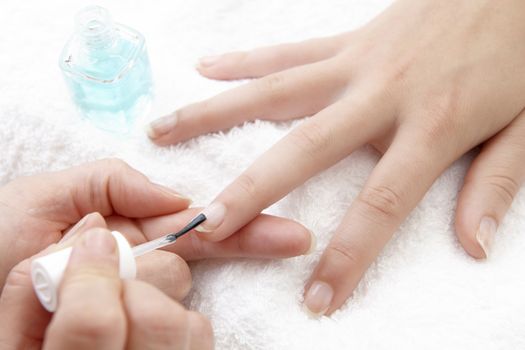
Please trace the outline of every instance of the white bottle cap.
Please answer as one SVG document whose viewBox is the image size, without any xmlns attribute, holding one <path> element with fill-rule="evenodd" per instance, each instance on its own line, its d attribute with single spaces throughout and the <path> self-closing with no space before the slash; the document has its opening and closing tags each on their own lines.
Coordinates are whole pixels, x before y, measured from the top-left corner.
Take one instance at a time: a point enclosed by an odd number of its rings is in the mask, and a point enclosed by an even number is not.
<svg viewBox="0 0 525 350">
<path fill-rule="evenodd" d="M 56 310 L 58 303 L 58 290 L 72 250 L 72 246 L 54 253 L 33 260 L 31 267 L 31 274 L 33 286 L 37 296 L 44 308 L 51 312 Z M 117 244 L 119 255 L 119 274 L 122 279 L 133 279 L 136 275 L 136 262 L 131 248 L 128 242 L 122 234 L 116 231 L 111 232 L 115 239 Z"/>
</svg>

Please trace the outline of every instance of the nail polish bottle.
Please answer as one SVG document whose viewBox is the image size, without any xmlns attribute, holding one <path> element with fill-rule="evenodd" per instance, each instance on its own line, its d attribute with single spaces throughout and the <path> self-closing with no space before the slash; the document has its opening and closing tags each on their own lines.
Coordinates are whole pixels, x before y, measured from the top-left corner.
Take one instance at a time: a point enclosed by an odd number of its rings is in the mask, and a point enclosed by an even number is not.
<svg viewBox="0 0 525 350">
<path fill-rule="evenodd" d="M 41 257 L 34 259 L 31 264 L 31 276 L 34 289 L 39 300 L 46 310 L 53 312 L 57 310 L 59 294 L 58 290 L 72 251 L 72 246 Z M 112 234 L 116 241 L 119 255 L 119 276 L 123 279 L 134 279 L 136 275 L 136 264 L 132 249 L 125 237 L 119 232 L 113 230 Z"/>
<path fill-rule="evenodd" d="M 144 38 L 139 32 L 126 26 L 112 22 L 109 12 L 103 8 L 96 6 L 89 6 L 79 12 L 76 17 L 76 31 L 64 48 L 59 60 L 59 64 L 72 95 L 73 100 L 83 115 L 96 126 L 105 130 L 124 134 L 132 129 L 135 119 L 147 112 L 152 96 L 152 76 Z"/>
</svg>

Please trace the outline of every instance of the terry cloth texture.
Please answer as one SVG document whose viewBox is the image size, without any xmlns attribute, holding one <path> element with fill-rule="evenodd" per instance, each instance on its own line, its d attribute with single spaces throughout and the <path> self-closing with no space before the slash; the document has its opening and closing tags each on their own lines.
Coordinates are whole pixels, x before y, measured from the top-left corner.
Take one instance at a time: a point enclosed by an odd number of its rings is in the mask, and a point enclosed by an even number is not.
<svg viewBox="0 0 525 350">
<path fill-rule="evenodd" d="M 461 158 L 441 176 L 374 263 L 348 303 L 330 318 L 310 319 L 301 307 L 303 285 L 346 210 L 359 191 L 378 159 L 369 149 L 361 149 L 340 163 L 312 179 L 270 208 L 268 212 L 297 220 L 313 230 L 318 239 L 318 247 L 312 255 L 282 261 L 240 260 L 213 260 L 191 264 L 195 286 L 186 301 L 188 307 L 203 313 L 212 320 L 218 349 L 525 349 L 525 194 L 521 191 L 500 228 L 490 262 L 476 262 L 465 253 L 458 243 L 453 228 L 456 198 L 473 154 Z M 252 122 L 223 133 L 207 135 L 174 147 L 159 148 L 151 144 L 141 131 L 131 138 L 119 139 L 105 134 L 78 119 L 57 65 L 59 53 L 73 29 L 73 14 L 89 2 L 65 0 L 0 1 L 0 185 L 18 176 L 58 169 L 105 157 L 120 157 L 155 181 L 174 188 L 192 198 L 196 206 L 204 206 L 260 154 L 299 123 Z M 386 0 L 341 0 L 283 1 L 276 0 L 108 1 L 96 3 L 109 9 L 116 21 L 138 29 L 146 36 L 156 84 L 156 99 L 150 120 L 190 102 L 206 98 L 243 82 L 217 82 L 201 78 L 192 67 L 199 56 L 333 34 L 354 28 L 365 23 L 389 4 Z"/>
</svg>

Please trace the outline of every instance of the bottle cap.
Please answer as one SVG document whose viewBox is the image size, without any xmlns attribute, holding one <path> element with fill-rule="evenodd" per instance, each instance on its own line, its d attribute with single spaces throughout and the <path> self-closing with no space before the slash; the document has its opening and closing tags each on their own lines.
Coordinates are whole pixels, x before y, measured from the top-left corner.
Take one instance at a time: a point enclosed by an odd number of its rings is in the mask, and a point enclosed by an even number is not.
<svg viewBox="0 0 525 350">
<path fill-rule="evenodd" d="M 71 254 L 72 247 L 70 247 L 33 260 L 31 267 L 31 276 L 34 289 L 39 300 L 46 310 L 53 312 L 56 310 L 58 303 L 58 289 Z M 124 279 L 133 279 L 136 275 L 136 262 L 131 248 L 128 242 L 122 234 L 116 231 L 111 232 L 116 241 L 119 254 L 119 276 Z"/>
</svg>

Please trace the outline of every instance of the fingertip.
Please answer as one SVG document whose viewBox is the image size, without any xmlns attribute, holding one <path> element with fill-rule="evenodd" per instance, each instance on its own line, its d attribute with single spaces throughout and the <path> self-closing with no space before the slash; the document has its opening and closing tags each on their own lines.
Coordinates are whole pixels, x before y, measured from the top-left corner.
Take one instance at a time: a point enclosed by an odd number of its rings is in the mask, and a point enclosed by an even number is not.
<svg viewBox="0 0 525 350">
<path fill-rule="evenodd" d="M 155 130 L 151 125 L 152 124 L 147 124 L 143 126 L 144 130 L 144 131 L 150 140 L 151 139 L 154 143 L 155 141 L 159 135 L 158 136 Z"/>
<path fill-rule="evenodd" d="M 188 311 L 188 318 L 190 329 L 190 344 L 189 348 L 192 350 L 200 350 L 213 349 L 214 345 L 214 338 L 212 326 L 210 321 L 203 315 L 199 313 L 192 311 Z"/>
<path fill-rule="evenodd" d="M 232 80 L 252 77 L 247 72 L 248 68 L 246 65 L 245 59 L 248 53 L 243 51 L 237 51 L 223 54 L 221 55 L 205 56 L 199 59 L 195 66 L 196 70 L 203 76 L 207 78 L 221 80 Z"/>
<path fill-rule="evenodd" d="M 151 142 L 160 147 L 165 147 L 175 145 L 182 141 L 176 139 L 173 134 L 174 133 L 169 133 L 167 134 L 158 136 L 157 138 L 153 138 L 149 137 Z"/>
<path fill-rule="evenodd" d="M 156 188 L 165 195 L 167 195 L 170 199 L 174 199 L 181 202 L 182 208 L 180 209 L 185 209 L 191 205 L 193 201 L 192 200 L 192 199 L 188 197 L 183 195 L 176 191 L 166 186 L 155 183 L 153 183 Z"/>
<path fill-rule="evenodd" d="M 315 251 L 317 244 L 317 238 L 314 233 L 303 225 L 295 221 L 284 218 L 276 217 L 272 217 L 275 227 L 274 232 L 281 233 L 276 238 L 274 233 L 270 241 L 273 240 L 276 252 L 281 254 L 281 257 L 290 257 L 302 255 L 310 255 Z"/>
<path fill-rule="evenodd" d="M 211 56 L 205 56 L 200 58 L 196 66 L 201 69 L 211 68 L 213 66 L 221 60 L 222 55 L 213 55 Z"/>
<path fill-rule="evenodd" d="M 226 216 L 227 210 L 226 206 L 222 203 L 218 202 L 214 202 L 207 207 L 201 212 L 206 218 L 206 219 L 202 224 L 195 228 L 196 231 L 200 233 L 208 234 L 218 229 L 223 222 Z"/>
<path fill-rule="evenodd" d="M 308 249 L 305 253 L 304 255 L 309 255 L 313 253 L 316 249 L 317 245 L 317 238 L 313 231 L 309 230 L 308 231 L 310 238 L 310 243 Z"/>
<path fill-rule="evenodd" d="M 218 65 L 213 64 L 217 63 L 220 57 L 221 56 L 206 56 L 199 59 L 197 63 L 195 64 L 195 68 L 200 75 L 206 78 L 223 80 L 222 79 L 226 78 L 217 73 L 217 69 Z"/>
<path fill-rule="evenodd" d="M 458 208 L 456 215 L 456 219 L 454 224 L 455 228 L 456 234 L 461 245 L 467 254 L 476 259 L 482 259 L 486 258 L 486 254 L 484 250 L 481 246 L 476 238 L 477 233 L 479 224 L 476 222 L 475 217 L 471 214 L 469 215 L 468 211 Z"/>
<path fill-rule="evenodd" d="M 476 239 L 478 243 L 482 249 L 484 254 L 484 258 L 490 258 L 491 251 L 495 237 L 498 225 L 495 219 L 489 216 L 485 216 L 481 219 L 476 235 Z"/>
<path fill-rule="evenodd" d="M 149 138 L 153 140 L 153 141 L 157 140 L 173 131 L 176 127 L 179 121 L 178 113 L 173 113 L 159 118 L 150 123 L 145 126 L 145 131 Z"/>
<path fill-rule="evenodd" d="M 314 234 L 300 223 L 284 218 L 267 215 L 260 215 L 239 232 L 242 237 L 243 246 L 246 251 L 257 256 L 271 258 L 286 258 L 310 254 L 316 248 L 316 239 Z"/>
<path fill-rule="evenodd" d="M 485 259 L 490 256 L 494 240 L 498 226 L 498 206 L 493 204 L 496 202 L 490 199 L 490 194 L 481 189 L 478 188 L 479 184 L 471 181 L 465 183 L 464 188 L 460 191 L 454 225 L 457 237 L 464 250 L 472 257 L 476 259 Z"/>
<path fill-rule="evenodd" d="M 304 301 L 303 305 L 310 316 L 317 318 L 321 316 L 326 314 L 330 308 L 334 294 L 333 288 L 327 283 L 323 281 L 313 281 L 305 293 Z"/>
</svg>

